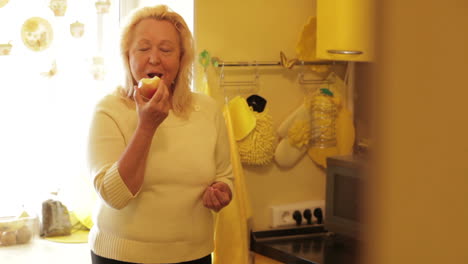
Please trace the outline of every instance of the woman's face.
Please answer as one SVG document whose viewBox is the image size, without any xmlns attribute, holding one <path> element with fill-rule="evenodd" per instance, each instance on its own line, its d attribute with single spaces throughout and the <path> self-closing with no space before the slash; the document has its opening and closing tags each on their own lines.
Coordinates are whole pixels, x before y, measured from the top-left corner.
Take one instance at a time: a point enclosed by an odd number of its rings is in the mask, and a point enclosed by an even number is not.
<svg viewBox="0 0 468 264">
<path fill-rule="evenodd" d="M 153 19 L 144 19 L 136 25 L 130 44 L 129 51 L 129 59 L 130 69 L 133 77 L 136 83 L 143 78 L 151 78 L 156 75 L 160 77 L 169 89 L 176 78 L 179 70 L 181 52 L 180 43 L 180 37 L 176 29 L 173 24 L 167 21 L 161 21 Z"/>
</svg>

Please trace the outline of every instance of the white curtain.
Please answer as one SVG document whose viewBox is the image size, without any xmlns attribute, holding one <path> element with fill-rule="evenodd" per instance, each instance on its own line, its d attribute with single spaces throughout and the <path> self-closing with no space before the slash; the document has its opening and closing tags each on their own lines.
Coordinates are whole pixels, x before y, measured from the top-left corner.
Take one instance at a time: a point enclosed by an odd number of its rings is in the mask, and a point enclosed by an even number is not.
<svg viewBox="0 0 468 264">
<path fill-rule="evenodd" d="M 12 47 L 10 55 L 0 55 L 0 216 L 5 215 L 24 205 L 27 209 L 40 214 L 41 202 L 49 197 L 50 192 L 59 191 L 59 198 L 73 210 L 82 200 L 86 201 L 88 178 L 85 161 L 87 134 L 91 116 L 97 101 L 124 81 L 119 50 L 120 24 L 131 10 L 139 6 L 161 4 L 166 4 L 184 17 L 193 33 L 193 0 L 140 0 L 111 0 L 109 11 L 103 14 L 98 14 L 95 3 L 102 0 L 85 1 L 79 0 L 67 0 L 67 8 L 64 16 L 55 16 L 50 7 L 50 0 L 13 0 L 0 9 L 0 44 L 10 43 Z M 53 31 L 53 38 L 49 47 L 41 51 L 33 51 L 25 46 L 21 37 L 21 29 L 25 21 L 33 17 L 39 17 L 48 21 Z M 77 22 L 84 23 L 84 35 L 80 38 L 73 37 L 70 32 L 70 24 Z M 103 67 L 94 65 L 94 61 L 103 61 Z"/>
<path fill-rule="evenodd" d="M 8 43 L 12 45 L 11 54 L 0 56 L 0 116 L 1 120 L 0 135 L 0 214 L 23 205 L 37 209 L 50 192 L 59 190 L 64 199 L 68 199 L 67 190 L 75 191 L 73 187 L 75 183 L 85 179 L 85 155 L 86 137 L 93 107 L 97 100 L 114 88 L 121 80 L 121 69 L 114 65 L 120 65 L 119 49 L 119 1 L 111 1 L 109 12 L 101 15 L 97 14 L 95 1 L 68 0 L 65 16 L 55 16 L 49 7 L 50 1 L 14 0 L 0 9 L 0 44 Z M 24 22 L 33 17 L 39 17 L 49 22 L 53 32 L 53 37 L 49 47 L 41 51 L 34 51 L 25 46 L 21 37 L 21 30 Z M 93 65 L 93 57 L 102 57 L 104 62 L 104 73 L 101 78 L 95 78 L 92 71 L 96 69 Z M 84 35 L 80 38 L 73 37 L 70 32 L 70 24 L 77 22 L 84 23 Z"/>
</svg>

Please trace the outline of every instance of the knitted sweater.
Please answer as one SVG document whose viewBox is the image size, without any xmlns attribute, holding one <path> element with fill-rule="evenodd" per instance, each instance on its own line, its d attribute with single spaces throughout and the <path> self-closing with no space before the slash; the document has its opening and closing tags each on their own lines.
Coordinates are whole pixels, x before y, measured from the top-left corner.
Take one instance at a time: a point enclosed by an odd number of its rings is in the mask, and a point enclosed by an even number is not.
<svg viewBox="0 0 468 264">
<path fill-rule="evenodd" d="M 226 182 L 231 188 L 233 179 L 228 138 L 225 124 L 221 111 L 213 99 L 205 95 L 194 93 L 194 110 L 187 120 L 177 117 L 171 110 L 168 116 L 155 132 L 147 159 L 143 185 L 137 194 L 132 195 L 119 174 L 117 167 L 117 162 L 135 131 L 137 124 L 137 116 L 135 104 L 116 95 L 109 95 L 98 103 L 90 128 L 88 161 L 94 185 L 100 197 L 94 216 L 94 224 L 89 235 L 89 243 L 92 251 L 103 257 L 137 263 L 172 263 L 198 259 L 213 252 L 213 212 L 202 205 L 202 195 L 206 187 L 215 181 Z"/>
</svg>

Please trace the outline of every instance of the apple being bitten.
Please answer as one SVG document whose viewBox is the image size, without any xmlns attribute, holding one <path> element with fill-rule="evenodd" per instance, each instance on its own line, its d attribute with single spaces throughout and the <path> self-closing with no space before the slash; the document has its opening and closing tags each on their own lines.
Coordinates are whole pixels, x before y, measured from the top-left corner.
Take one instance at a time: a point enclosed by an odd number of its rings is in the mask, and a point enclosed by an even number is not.
<svg viewBox="0 0 468 264">
<path fill-rule="evenodd" d="M 157 89 L 159 83 L 161 79 L 157 76 L 155 76 L 151 78 L 143 78 L 139 81 L 138 86 L 139 87 L 141 95 L 147 99 L 151 99 L 152 97 L 155 93 Z"/>
</svg>

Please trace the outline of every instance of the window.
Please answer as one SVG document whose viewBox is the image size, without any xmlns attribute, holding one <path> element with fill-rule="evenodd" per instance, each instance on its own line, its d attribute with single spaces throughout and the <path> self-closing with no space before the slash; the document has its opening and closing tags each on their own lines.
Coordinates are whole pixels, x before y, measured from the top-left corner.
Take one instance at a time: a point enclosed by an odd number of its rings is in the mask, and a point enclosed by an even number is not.
<svg viewBox="0 0 468 264">
<path fill-rule="evenodd" d="M 123 79 L 119 50 L 119 20 L 138 3 L 142 5 L 152 5 L 165 3 L 185 17 L 187 21 L 193 28 L 193 1 L 111 1 L 109 12 L 104 14 L 97 14 L 95 1 L 68 0 L 65 16 L 55 16 L 49 6 L 50 0 L 32 1 L 19 1 L 10 1 L 0 9 L 0 44 L 12 44 L 11 54 L 0 56 L 0 118 L 2 125 L 0 131 L 0 189 L 0 213 L 22 205 L 40 208 L 42 202 L 50 192 L 59 190 L 65 202 L 77 199 L 84 182 L 89 181 L 85 161 L 88 128 L 95 103 L 103 96 L 113 90 Z M 40 30 L 48 32 L 48 25 L 53 32 L 49 35 L 50 45 L 39 52 L 25 46 L 20 33 L 27 19 L 39 17 Z M 70 25 L 77 22 L 84 24 L 84 34 L 78 38 L 71 35 Z M 39 45 L 40 49 L 47 45 L 47 40 Z"/>
</svg>

